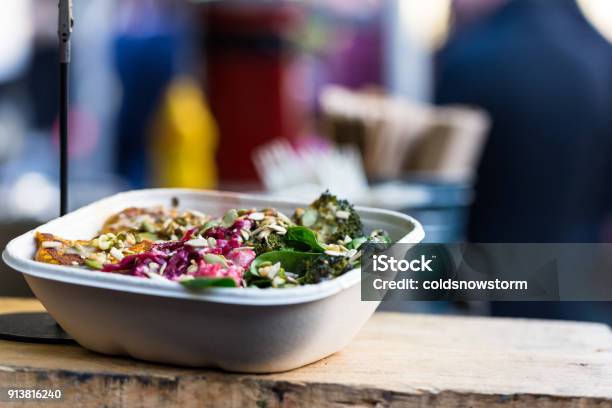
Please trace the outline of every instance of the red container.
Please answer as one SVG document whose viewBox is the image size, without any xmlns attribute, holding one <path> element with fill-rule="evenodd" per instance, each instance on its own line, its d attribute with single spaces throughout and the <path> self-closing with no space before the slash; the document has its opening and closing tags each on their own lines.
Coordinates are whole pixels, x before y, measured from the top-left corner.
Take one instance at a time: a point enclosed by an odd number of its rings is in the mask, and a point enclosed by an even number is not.
<svg viewBox="0 0 612 408">
<path fill-rule="evenodd" d="M 258 180 L 250 157 L 254 148 L 272 139 L 281 138 L 291 139 L 296 136 L 301 123 L 300 110 L 291 96 L 292 83 L 289 79 L 296 60 L 295 51 L 287 34 L 298 27 L 302 18 L 302 11 L 298 6 L 282 4 L 267 5 L 225 4 L 221 2 L 205 6 L 203 15 L 205 33 L 204 41 L 207 95 L 220 132 L 220 142 L 217 159 L 221 182 L 249 182 Z"/>
</svg>

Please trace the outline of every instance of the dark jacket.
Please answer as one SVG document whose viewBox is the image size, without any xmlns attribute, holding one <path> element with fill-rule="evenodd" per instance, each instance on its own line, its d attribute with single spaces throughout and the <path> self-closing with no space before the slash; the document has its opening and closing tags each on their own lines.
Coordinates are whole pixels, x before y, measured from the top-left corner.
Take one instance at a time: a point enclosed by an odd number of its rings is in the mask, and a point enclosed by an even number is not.
<svg viewBox="0 0 612 408">
<path fill-rule="evenodd" d="M 602 226 L 612 207 L 612 46 L 586 20 L 573 0 L 513 0 L 491 17 L 454 35 L 439 55 L 436 99 L 439 104 L 460 103 L 481 106 L 491 114 L 494 123 L 477 172 L 475 201 L 471 212 L 468 235 L 470 240 L 476 242 L 599 242 Z M 550 303 L 539 305 L 497 305 L 493 308 L 503 314 L 593 319 L 598 310 L 586 310 L 591 306 L 575 304 L 571 306 Z M 605 307 L 610 318 L 609 305 L 601 304 L 594 309 Z"/>
</svg>

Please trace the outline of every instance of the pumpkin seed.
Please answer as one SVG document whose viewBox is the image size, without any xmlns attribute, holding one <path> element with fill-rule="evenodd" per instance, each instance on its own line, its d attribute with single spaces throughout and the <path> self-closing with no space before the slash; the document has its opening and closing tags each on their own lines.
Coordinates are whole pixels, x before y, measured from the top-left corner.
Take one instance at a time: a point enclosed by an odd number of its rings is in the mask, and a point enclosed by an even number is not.
<svg viewBox="0 0 612 408">
<path fill-rule="evenodd" d="M 102 269 L 103 265 L 99 262 L 95 260 L 91 259 L 86 259 L 84 262 L 86 266 L 87 266 L 93 269 L 98 269 L 98 270 Z"/>
<path fill-rule="evenodd" d="M 302 224 L 303 226 L 310 227 L 314 225 L 317 221 L 318 217 L 318 213 L 316 210 L 309 208 L 304 213 L 301 218 Z"/>
<path fill-rule="evenodd" d="M 207 239 L 201 238 L 197 238 L 195 239 L 191 239 L 185 242 L 185 244 L 194 247 L 205 247 L 209 246 L 209 243 Z"/>
<path fill-rule="evenodd" d="M 203 257 L 206 263 L 211 264 L 220 264 L 224 267 L 227 268 L 228 266 L 227 261 L 224 257 L 220 255 L 210 254 L 205 254 Z"/>
<path fill-rule="evenodd" d="M 227 228 L 231 227 L 234 223 L 235 221 L 238 217 L 238 213 L 236 209 L 229 209 L 223 217 L 222 221 L 222 225 Z"/>
</svg>

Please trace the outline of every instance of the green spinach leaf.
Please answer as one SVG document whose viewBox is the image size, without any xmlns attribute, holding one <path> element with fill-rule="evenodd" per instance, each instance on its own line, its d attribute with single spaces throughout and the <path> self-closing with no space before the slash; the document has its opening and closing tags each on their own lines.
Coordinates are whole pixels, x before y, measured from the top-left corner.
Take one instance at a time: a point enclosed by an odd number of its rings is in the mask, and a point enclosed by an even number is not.
<svg viewBox="0 0 612 408">
<path fill-rule="evenodd" d="M 312 230 L 303 226 L 295 226 L 287 228 L 286 238 L 287 244 L 307 251 L 318 252 L 324 252 L 326 249 L 323 244 L 318 241 L 317 234 Z"/>
</svg>

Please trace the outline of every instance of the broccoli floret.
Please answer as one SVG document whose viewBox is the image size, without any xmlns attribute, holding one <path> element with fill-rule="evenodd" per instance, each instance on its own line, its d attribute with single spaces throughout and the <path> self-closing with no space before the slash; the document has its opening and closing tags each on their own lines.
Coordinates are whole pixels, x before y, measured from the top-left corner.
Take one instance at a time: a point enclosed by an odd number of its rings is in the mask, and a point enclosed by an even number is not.
<svg viewBox="0 0 612 408">
<path fill-rule="evenodd" d="M 340 276 L 348 271 L 352 269 L 352 265 L 347 257 L 337 256 L 332 256 L 324 254 L 311 260 L 306 261 L 300 274 L 302 276 L 297 280 L 303 284 L 314 284 L 326 280 Z"/>
<path fill-rule="evenodd" d="M 355 238 L 363 235 L 363 225 L 359 216 L 352 205 L 346 200 L 339 199 L 327 191 L 306 208 L 298 208 L 294 214 L 293 219 L 295 223 L 309 228 L 317 232 L 320 240 L 326 244 L 344 242 L 346 237 Z"/>
<path fill-rule="evenodd" d="M 277 251 L 285 248 L 286 244 L 284 236 L 279 235 L 273 233 L 264 238 L 255 238 L 249 241 L 248 245 L 254 247 L 254 250 L 257 255 L 273 251 Z"/>
</svg>

